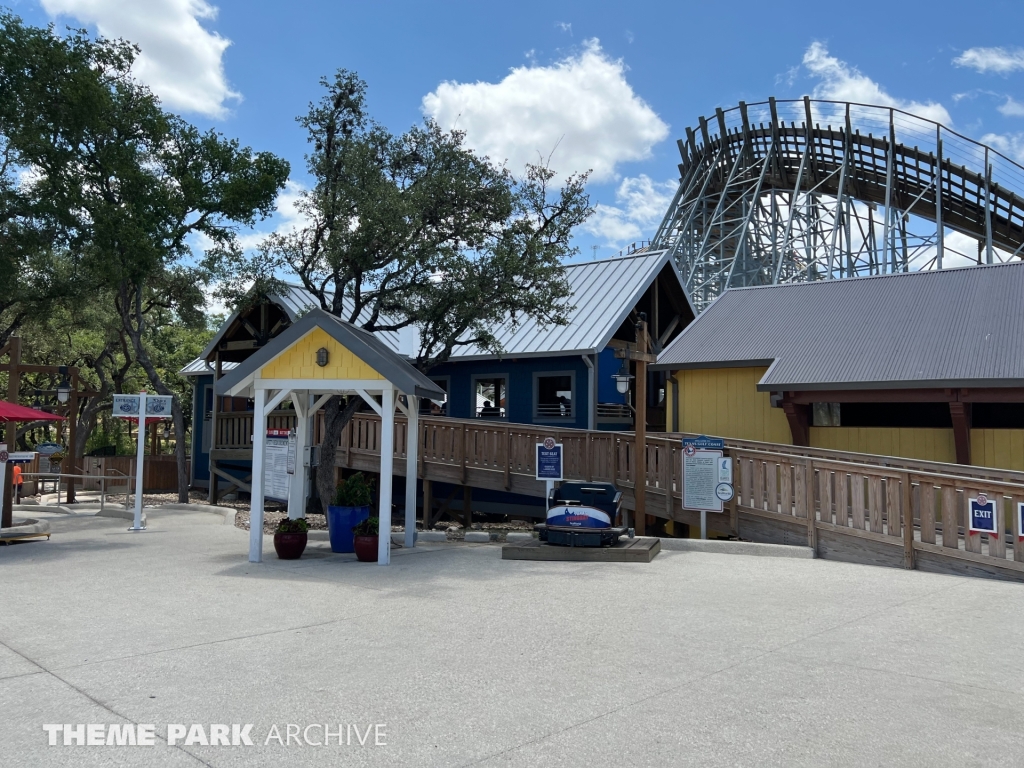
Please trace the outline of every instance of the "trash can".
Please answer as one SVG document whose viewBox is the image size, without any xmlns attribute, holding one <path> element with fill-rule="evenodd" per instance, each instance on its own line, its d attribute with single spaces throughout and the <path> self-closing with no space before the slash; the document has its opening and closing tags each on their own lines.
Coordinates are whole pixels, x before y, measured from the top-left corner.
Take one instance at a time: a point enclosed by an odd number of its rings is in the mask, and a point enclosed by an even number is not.
<svg viewBox="0 0 1024 768">
<path fill-rule="evenodd" d="M 370 506 L 350 507 L 329 505 L 327 509 L 327 518 L 331 548 L 333 553 L 354 553 L 354 541 L 353 528 L 361 522 L 369 518 Z"/>
</svg>

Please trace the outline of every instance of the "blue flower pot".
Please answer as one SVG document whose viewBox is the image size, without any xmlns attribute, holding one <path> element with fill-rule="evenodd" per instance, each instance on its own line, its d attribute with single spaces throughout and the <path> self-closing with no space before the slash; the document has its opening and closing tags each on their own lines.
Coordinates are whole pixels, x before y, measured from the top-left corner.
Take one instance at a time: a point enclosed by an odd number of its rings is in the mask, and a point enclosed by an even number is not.
<svg viewBox="0 0 1024 768">
<path fill-rule="evenodd" d="M 361 522 L 369 518 L 370 512 L 370 506 L 349 507 L 328 505 L 327 510 L 327 519 L 332 553 L 354 553 L 354 541 L 353 528 Z"/>
</svg>

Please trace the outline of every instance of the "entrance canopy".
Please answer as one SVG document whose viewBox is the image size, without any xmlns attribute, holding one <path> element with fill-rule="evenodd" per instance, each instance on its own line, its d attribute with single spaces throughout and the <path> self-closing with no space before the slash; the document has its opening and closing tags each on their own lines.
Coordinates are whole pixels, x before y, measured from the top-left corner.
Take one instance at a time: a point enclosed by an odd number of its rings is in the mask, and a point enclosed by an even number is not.
<svg viewBox="0 0 1024 768">
<path fill-rule="evenodd" d="M 255 400 L 250 527 L 250 562 L 262 561 L 265 451 L 268 414 L 284 401 L 291 400 L 297 414 L 297 459 L 289 490 L 288 509 L 290 518 L 303 517 L 309 490 L 308 469 L 301 457 L 307 456 L 312 436 L 312 417 L 332 395 L 359 395 L 382 419 L 381 448 L 381 478 L 379 500 L 380 539 L 378 564 L 389 564 L 390 544 L 395 407 L 401 408 L 409 419 L 408 462 L 406 490 L 405 546 L 414 546 L 416 495 L 416 456 L 418 452 L 418 397 L 444 398 L 444 391 L 372 334 L 319 309 L 310 311 L 216 383 L 215 391 L 218 396 L 250 397 Z M 406 403 L 399 402 L 398 394 L 405 395 Z"/>
</svg>

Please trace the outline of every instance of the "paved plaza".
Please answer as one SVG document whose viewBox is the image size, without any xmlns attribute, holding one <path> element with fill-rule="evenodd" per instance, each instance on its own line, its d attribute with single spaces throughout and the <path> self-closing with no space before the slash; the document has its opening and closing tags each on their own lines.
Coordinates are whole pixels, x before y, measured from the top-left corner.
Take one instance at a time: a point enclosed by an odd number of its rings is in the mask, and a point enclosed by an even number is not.
<svg viewBox="0 0 1024 768">
<path fill-rule="evenodd" d="M 1024 585 L 817 560 L 664 551 L 650 564 L 502 562 L 498 545 L 438 544 L 396 551 L 388 568 L 357 563 L 314 540 L 300 562 L 277 561 L 268 537 L 264 564 L 247 563 L 248 535 L 210 512 L 150 511 L 148 532 L 130 535 L 123 519 L 49 515 L 53 539 L 0 548 L 3 591 L 0 631 L 0 764 L 12 766 L 307 766 L 366 765 L 439 766 L 631 766 L 1014 765 L 1024 761 L 1024 669 L 1017 659 L 1024 632 Z M 66 746 L 59 731 L 51 747 L 43 724 L 50 724 L 155 725 L 155 746 Z M 253 746 L 204 746 L 215 724 L 245 727 Z M 168 746 L 168 726 L 201 724 L 205 738 L 179 736 Z M 332 744 L 322 746 L 323 724 L 329 724 Z"/>
</svg>

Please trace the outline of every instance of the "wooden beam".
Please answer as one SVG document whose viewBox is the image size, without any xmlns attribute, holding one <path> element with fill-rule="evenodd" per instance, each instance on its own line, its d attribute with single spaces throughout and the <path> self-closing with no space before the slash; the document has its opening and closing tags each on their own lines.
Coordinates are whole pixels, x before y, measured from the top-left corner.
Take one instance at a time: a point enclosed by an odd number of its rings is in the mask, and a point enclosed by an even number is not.
<svg viewBox="0 0 1024 768">
<path fill-rule="evenodd" d="M 953 426 L 956 463 L 967 465 L 971 464 L 970 435 L 972 411 L 971 404 L 962 402 L 950 402 L 949 405 Z"/>
<path fill-rule="evenodd" d="M 789 401 L 783 401 L 782 406 L 790 426 L 793 444 L 797 446 L 809 446 L 810 406 Z"/>
<path fill-rule="evenodd" d="M 472 487 L 467 485 L 463 487 L 463 511 L 464 529 L 467 531 L 471 529 L 472 521 L 472 513 L 471 509 L 472 503 Z"/>
</svg>

